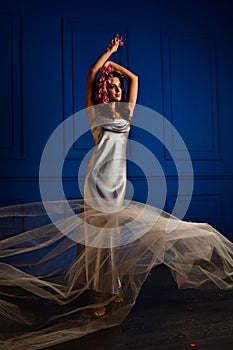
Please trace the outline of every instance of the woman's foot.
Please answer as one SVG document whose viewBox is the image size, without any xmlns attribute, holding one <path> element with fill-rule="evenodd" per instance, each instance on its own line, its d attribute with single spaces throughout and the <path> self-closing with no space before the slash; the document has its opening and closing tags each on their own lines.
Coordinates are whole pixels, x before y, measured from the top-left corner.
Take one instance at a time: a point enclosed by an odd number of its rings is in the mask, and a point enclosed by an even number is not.
<svg viewBox="0 0 233 350">
<path fill-rule="evenodd" d="M 93 315 L 98 318 L 104 317 L 106 313 L 106 309 L 105 306 L 97 306 L 93 311 Z M 102 304 L 104 301 L 104 294 L 100 292 L 94 291 L 94 304 Z"/>
<path fill-rule="evenodd" d="M 113 294 L 114 298 L 113 301 L 116 303 L 122 303 L 124 300 L 120 294 Z"/>
<path fill-rule="evenodd" d="M 103 317 L 103 315 L 104 317 L 106 313 L 106 309 L 103 305 L 103 307 L 99 307 L 94 309 L 93 312 L 94 317 L 99 318 Z"/>
</svg>

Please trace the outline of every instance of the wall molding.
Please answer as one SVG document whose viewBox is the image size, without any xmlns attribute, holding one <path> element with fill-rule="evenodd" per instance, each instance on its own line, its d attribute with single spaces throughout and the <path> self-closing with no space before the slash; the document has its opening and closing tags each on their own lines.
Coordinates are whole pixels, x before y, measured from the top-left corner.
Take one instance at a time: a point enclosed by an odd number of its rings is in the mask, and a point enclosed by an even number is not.
<svg viewBox="0 0 233 350">
<path fill-rule="evenodd" d="M 211 180 L 213 181 L 218 180 L 233 180 L 233 174 L 225 174 L 221 175 L 196 175 L 193 177 L 194 181 L 197 180 L 202 180 L 206 181 Z M 0 179 L 0 183 L 3 182 L 39 182 L 39 177 L 3 177 Z M 142 180 L 143 182 L 145 179 L 152 180 L 160 180 L 165 178 L 161 176 L 150 176 L 146 177 L 140 176 L 128 176 L 128 179 Z M 77 181 L 77 176 L 64 176 L 62 180 L 65 181 Z M 178 176 L 174 175 L 169 175 L 164 177 L 169 181 L 173 180 L 177 181 L 178 180 Z M 60 179 L 56 177 L 47 177 L 49 178 L 44 178 L 43 181 L 59 181 Z M 179 176 L 179 178 L 184 179 L 190 180 L 192 178 L 189 176 Z M 81 179 L 83 179 L 82 176 Z"/>
<path fill-rule="evenodd" d="M 201 194 L 193 194 L 190 203 L 190 198 L 187 198 L 188 204 L 189 204 L 188 217 L 190 221 L 203 221 L 203 218 L 207 222 L 214 224 L 220 225 L 224 225 L 224 205 L 223 194 L 221 193 L 207 194 L 203 193 Z M 171 212 L 175 202 L 176 202 L 177 196 L 173 195 L 167 195 L 166 208 L 169 212 Z M 180 196 L 178 201 L 186 201 L 186 196 Z"/>
<path fill-rule="evenodd" d="M 163 113 L 184 137 L 188 142 L 187 146 L 193 160 L 220 160 L 219 127 L 217 84 L 216 57 L 216 46 L 215 39 L 187 33 L 179 33 L 162 30 L 161 35 L 162 84 L 163 98 Z M 182 155 L 182 151 L 177 149 L 175 137 L 172 128 L 169 130 L 165 130 L 165 136 L 168 143 L 174 151 Z M 164 148 L 164 160 L 171 160 L 170 154 Z"/>
<path fill-rule="evenodd" d="M 22 159 L 24 157 L 23 136 L 23 124 L 22 101 L 22 19 L 20 15 L 12 14 L 0 14 L 0 28 L 2 29 L 0 33 L 0 50 L 5 53 L 2 58 L 1 72 L 0 90 L 3 92 L 2 99 L 0 106 L 0 112 L 2 117 L 1 124 L 1 128 L 2 134 L 0 142 L 0 155 L 1 159 L 6 160 Z M 7 98 L 3 98 L 4 94 Z"/>
</svg>

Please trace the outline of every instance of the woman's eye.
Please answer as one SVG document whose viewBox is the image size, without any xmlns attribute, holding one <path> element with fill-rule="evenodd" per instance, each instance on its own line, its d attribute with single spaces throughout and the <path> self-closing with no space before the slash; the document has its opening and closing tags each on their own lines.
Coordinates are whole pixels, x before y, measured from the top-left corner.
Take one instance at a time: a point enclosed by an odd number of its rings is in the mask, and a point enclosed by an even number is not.
<svg viewBox="0 0 233 350">
<path fill-rule="evenodd" d="M 110 85 L 110 89 L 116 89 L 117 87 L 116 85 Z M 119 86 L 118 85 L 118 89 L 121 89 L 121 86 Z"/>
</svg>

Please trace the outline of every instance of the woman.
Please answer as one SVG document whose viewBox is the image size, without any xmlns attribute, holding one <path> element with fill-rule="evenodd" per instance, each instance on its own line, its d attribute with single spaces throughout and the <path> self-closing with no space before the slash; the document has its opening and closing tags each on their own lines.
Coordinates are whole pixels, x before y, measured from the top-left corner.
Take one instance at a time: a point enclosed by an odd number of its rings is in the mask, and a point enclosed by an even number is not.
<svg viewBox="0 0 233 350">
<path fill-rule="evenodd" d="M 94 225 L 105 226 L 110 220 L 110 214 L 113 227 L 117 230 L 117 221 L 116 214 L 113 214 L 113 208 L 119 207 L 118 211 L 123 204 L 125 196 L 126 184 L 126 163 L 125 158 L 127 137 L 130 129 L 130 124 L 133 113 L 133 109 L 137 99 L 138 85 L 138 77 L 127 69 L 116 63 L 108 60 L 113 53 L 117 51 L 119 46 L 122 42 L 121 38 L 117 35 L 109 44 L 106 50 L 99 58 L 89 70 L 86 89 L 86 104 L 87 112 L 95 143 L 95 147 L 88 165 L 85 178 L 84 193 L 86 216 L 90 216 L 90 210 L 87 208 L 94 208 L 102 212 L 102 215 L 97 216 Z M 108 292 L 114 294 L 114 301 L 117 303 L 124 301 L 120 295 L 121 287 L 121 281 L 116 269 L 119 264 L 114 254 L 115 250 L 109 243 L 109 249 L 98 249 L 94 251 L 86 252 L 86 282 L 92 278 L 94 272 L 104 259 L 106 262 L 95 276 L 92 282 L 93 288 L 95 292 L 94 296 L 95 304 L 104 300 L 104 295 Z M 101 306 L 94 310 L 94 316 L 99 317 L 104 316 L 106 311 L 105 307 Z M 90 255 L 96 254 L 96 262 L 90 266 Z M 128 91 L 127 98 L 125 97 L 124 78 L 128 83 Z M 97 75 L 101 70 L 101 75 L 97 81 Z M 105 270 L 111 272 L 106 276 Z M 95 107 L 99 104 L 100 108 Z M 109 209 L 111 206 L 111 214 Z M 113 226 L 113 219 L 115 223 Z"/>
</svg>

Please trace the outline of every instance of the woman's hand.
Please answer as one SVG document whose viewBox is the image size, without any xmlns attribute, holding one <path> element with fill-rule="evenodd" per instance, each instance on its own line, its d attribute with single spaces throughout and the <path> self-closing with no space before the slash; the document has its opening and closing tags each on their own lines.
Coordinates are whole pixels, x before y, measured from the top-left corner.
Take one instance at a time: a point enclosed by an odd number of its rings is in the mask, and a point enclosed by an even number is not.
<svg viewBox="0 0 233 350">
<path fill-rule="evenodd" d="M 111 40 L 107 48 L 107 51 L 110 51 L 112 53 L 116 52 L 118 49 L 120 43 L 120 39 L 117 35 L 115 38 Z"/>
</svg>

